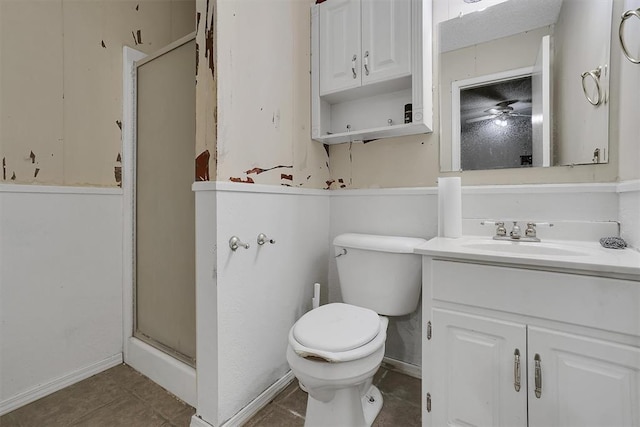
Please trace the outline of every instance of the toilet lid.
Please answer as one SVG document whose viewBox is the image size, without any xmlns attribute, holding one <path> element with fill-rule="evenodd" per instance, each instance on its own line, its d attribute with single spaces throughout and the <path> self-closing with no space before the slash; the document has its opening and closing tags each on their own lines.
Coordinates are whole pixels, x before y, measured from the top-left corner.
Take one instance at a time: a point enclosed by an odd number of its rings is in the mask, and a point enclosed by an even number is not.
<svg viewBox="0 0 640 427">
<path fill-rule="evenodd" d="M 303 346 L 313 349 L 332 352 L 349 351 L 367 344 L 377 336 L 380 330 L 380 319 L 377 313 L 369 309 L 341 303 L 333 303 L 318 307 L 302 316 L 295 324 L 293 330 L 293 337 Z"/>
</svg>

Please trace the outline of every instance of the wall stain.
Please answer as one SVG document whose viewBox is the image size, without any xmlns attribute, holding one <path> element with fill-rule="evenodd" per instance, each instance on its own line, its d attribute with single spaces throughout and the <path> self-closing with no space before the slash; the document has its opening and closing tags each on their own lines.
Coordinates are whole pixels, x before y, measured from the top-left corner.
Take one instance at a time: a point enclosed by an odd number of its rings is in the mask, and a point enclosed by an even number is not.
<svg viewBox="0 0 640 427">
<path fill-rule="evenodd" d="M 206 150 L 196 157 L 195 162 L 195 181 L 210 181 L 209 169 L 210 151 Z"/>
<path fill-rule="evenodd" d="M 136 6 L 135 10 L 138 11 L 139 11 L 139 4 L 137 5 Z"/>
<path fill-rule="evenodd" d="M 272 170 L 280 168 L 293 168 L 293 165 L 280 165 L 269 168 L 261 168 L 257 167 L 247 171 L 244 173 L 248 175 L 253 174 L 259 174 Z"/>
<path fill-rule="evenodd" d="M 106 48 L 106 46 L 104 40 L 102 40 L 101 43 L 102 48 Z"/>
<path fill-rule="evenodd" d="M 327 187 L 323 188 L 326 190 L 329 190 L 331 186 L 335 181 L 336 180 L 328 180 L 326 181 Z"/>
<path fill-rule="evenodd" d="M 143 44 L 141 35 L 141 31 L 139 28 L 136 32 L 136 33 L 138 44 Z"/>
<path fill-rule="evenodd" d="M 329 145 L 327 144 L 323 144 L 325 150 L 327 155 L 328 158 L 329 156 Z"/>
<path fill-rule="evenodd" d="M 11 178 L 11 180 L 15 180 L 14 181 L 16 180 L 16 175 L 14 171 Z"/>
<path fill-rule="evenodd" d="M 39 168 L 35 168 L 34 174 L 34 178 L 36 178 L 40 170 Z"/>
<path fill-rule="evenodd" d="M 293 180 L 293 176 L 291 173 L 290 175 L 286 174 L 281 174 L 281 179 L 283 179 L 292 181 Z"/>
<path fill-rule="evenodd" d="M 6 181 L 6 157 L 3 157 L 2 163 L 3 171 L 3 180 Z"/>
<path fill-rule="evenodd" d="M 138 44 L 135 33 L 132 29 L 132 36 L 134 40 L 135 45 L 139 45 Z"/>
<path fill-rule="evenodd" d="M 120 120 L 116 120 L 115 122 L 119 129 L 122 130 L 122 122 Z"/>
<path fill-rule="evenodd" d="M 114 177 L 118 187 L 122 187 L 122 166 L 118 165 L 114 167 Z M 121 164 L 122 160 L 121 153 L 118 153 L 116 160 L 116 163 L 120 163 Z"/>
<path fill-rule="evenodd" d="M 35 164 L 35 159 L 36 157 L 34 153 L 32 152 L 34 151 L 30 151 L 30 155 L 29 156 L 31 160 L 31 163 L 34 164 Z"/>
<path fill-rule="evenodd" d="M 241 179 L 243 178 L 231 177 L 228 179 L 232 182 L 243 183 L 255 183 L 251 177 L 247 177 L 246 181 Z"/>
<path fill-rule="evenodd" d="M 200 51 L 199 47 L 199 43 L 196 41 L 196 68 L 195 73 L 196 73 L 196 77 L 198 76 L 199 60 L 199 51 Z M 196 40 L 199 38 L 197 36 L 198 34 L 201 17 L 201 13 L 197 11 L 196 18 L 196 22 L 197 20 L 196 27 Z M 197 85 L 197 81 L 196 79 L 196 83 Z"/>
<path fill-rule="evenodd" d="M 211 71 L 213 79 L 215 80 L 214 47 L 214 15 L 212 12 L 210 23 L 205 24 L 205 38 L 206 42 L 205 49 L 205 58 L 208 58 L 208 66 Z M 209 11 L 209 1 L 207 0 L 207 14 Z"/>
</svg>

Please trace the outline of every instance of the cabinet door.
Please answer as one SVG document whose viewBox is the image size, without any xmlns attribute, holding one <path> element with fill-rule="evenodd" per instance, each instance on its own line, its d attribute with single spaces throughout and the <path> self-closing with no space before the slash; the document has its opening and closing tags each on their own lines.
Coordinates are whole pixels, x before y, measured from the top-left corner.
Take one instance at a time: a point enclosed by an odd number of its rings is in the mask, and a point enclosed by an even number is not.
<svg viewBox="0 0 640 427">
<path fill-rule="evenodd" d="M 320 30 L 319 40 L 320 48 L 320 95 L 326 94 L 359 86 L 361 85 L 361 53 L 360 0 L 330 0 L 320 4 L 319 26 Z"/>
<path fill-rule="evenodd" d="M 599 340 L 529 326 L 529 407 L 530 427 L 543 427 L 640 426 L 640 349 Z M 539 373 L 541 377 L 540 398 L 536 394 L 536 363 L 539 363 Z"/>
<path fill-rule="evenodd" d="M 363 85 L 409 75 L 411 71 L 411 0 L 362 0 L 362 81 Z"/>
<path fill-rule="evenodd" d="M 526 325 L 518 324 L 434 308 L 432 314 L 433 333 L 431 341 L 433 360 L 432 374 L 433 389 L 428 391 L 431 395 L 433 420 L 431 426 L 479 426 L 508 427 L 527 426 L 526 357 Z M 515 351 L 519 351 L 520 367 L 520 386 L 517 392 L 516 362 Z"/>
</svg>

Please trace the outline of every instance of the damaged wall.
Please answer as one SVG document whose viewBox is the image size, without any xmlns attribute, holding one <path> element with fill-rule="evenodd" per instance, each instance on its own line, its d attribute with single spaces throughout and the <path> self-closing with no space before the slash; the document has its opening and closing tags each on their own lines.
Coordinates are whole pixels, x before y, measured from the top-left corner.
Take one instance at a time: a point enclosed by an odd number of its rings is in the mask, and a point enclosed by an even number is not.
<svg viewBox="0 0 640 427">
<path fill-rule="evenodd" d="M 310 139 L 310 12 L 311 0 L 260 2 L 244 0 L 218 0 L 216 6 L 216 36 L 218 93 L 217 130 L 217 158 L 210 163 L 217 164 L 216 180 L 314 188 L 325 188 L 329 179 L 328 156 L 324 146 Z M 199 80 L 205 58 L 200 40 L 199 57 Z M 198 142 L 196 155 L 212 146 Z"/>
<path fill-rule="evenodd" d="M 122 70 L 122 47 L 127 45 L 146 53 L 150 53 L 193 31 L 195 24 L 195 0 L 94 0 L 1 0 L 0 5 L 0 147 L 0 156 L 3 162 L 2 182 L 69 185 L 118 186 L 121 180 Z"/>
</svg>

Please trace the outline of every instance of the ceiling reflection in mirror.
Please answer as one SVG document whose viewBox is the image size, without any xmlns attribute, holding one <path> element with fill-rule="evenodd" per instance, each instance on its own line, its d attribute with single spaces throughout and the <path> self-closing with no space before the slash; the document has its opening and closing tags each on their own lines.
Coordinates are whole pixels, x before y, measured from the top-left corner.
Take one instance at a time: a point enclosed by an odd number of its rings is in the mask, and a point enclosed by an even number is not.
<svg viewBox="0 0 640 427">
<path fill-rule="evenodd" d="M 609 57 L 611 40 L 612 0 L 509 0 L 496 5 L 442 22 L 438 25 L 440 110 L 441 114 L 441 169 L 445 171 L 604 163 L 608 161 L 609 107 Z"/>
</svg>

